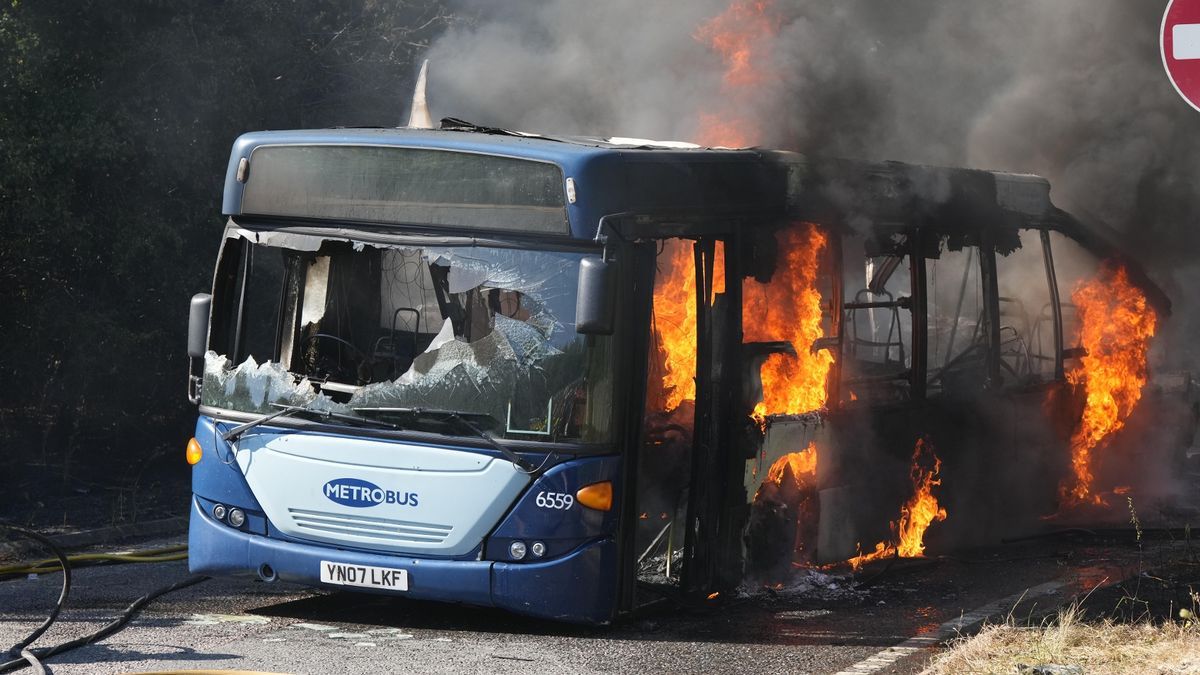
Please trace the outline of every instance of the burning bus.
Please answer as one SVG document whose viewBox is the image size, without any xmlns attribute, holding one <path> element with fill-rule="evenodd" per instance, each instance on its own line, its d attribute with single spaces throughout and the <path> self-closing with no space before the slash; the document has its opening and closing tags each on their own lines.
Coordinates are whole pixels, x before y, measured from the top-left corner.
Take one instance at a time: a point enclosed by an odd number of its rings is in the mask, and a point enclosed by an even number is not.
<svg viewBox="0 0 1200 675">
<path fill-rule="evenodd" d="M 545 137 L 445 120 L 441 129 L 347 129 L 249 133 L 236 140 L 226 179 L 223 212 L 227 217 L 211 291 L 191 301 L 189 394 L 201 413 L 187 454 L 194 475 L 189 544 L 191 570 L 496 607 L 557 620 L 603 623 L 665 593 L 702 597 L 753 581 L 779 579 L 796 565 L 859 564 L 872 557 L 921 555 L 937 534 L 942 549 L 990 541 L 1068 505 L 1104 499 L 1095 477 L 1096 450 L 1130 417 L 1145 384 L 1147 343 L 1170 304 L 1132 261 L 1123 259 L 1090 229 L 1051 203 L 1047 181 L 1029 175 L 808 158 L 790 153 L 611 138 Z"/>
</svg>

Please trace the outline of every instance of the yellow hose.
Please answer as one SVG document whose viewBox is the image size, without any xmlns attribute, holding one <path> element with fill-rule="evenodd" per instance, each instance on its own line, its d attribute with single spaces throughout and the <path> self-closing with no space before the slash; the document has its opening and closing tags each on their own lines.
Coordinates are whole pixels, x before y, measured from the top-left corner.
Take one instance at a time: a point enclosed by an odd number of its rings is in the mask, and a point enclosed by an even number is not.
<svg viewBox="0 0 1200 675">
<path fill-rule="evenodd" d="M 70 563 L 97 561 L 109 561 L 123 563 L 154 563 L 187 560 L 187 545 L 177 545 L 163 548 L 122 553 L 95 553 L 66 556 Z M 61 571 L 61 566 L 58 559 L 51 558 L 41 560 L 0 567 L 0 576 L 15 574 L 40 574 Z"/>
</svg>

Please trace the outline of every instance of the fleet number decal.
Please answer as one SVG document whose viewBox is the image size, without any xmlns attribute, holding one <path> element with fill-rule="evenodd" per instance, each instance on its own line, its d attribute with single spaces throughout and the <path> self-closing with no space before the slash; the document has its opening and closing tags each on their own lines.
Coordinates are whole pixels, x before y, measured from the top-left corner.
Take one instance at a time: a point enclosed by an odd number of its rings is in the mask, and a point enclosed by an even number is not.
<svg viewBox="0 0 1200 675">
<path fill-rule="evenodd" d="M 574 499 L 573 495 L 566 493 L 548 492 L 542 491 L 537 494 L 535 501 L 537 506 L 548 509 L 565 510 L 570 509 L 574 503 Z"/>
</svg>

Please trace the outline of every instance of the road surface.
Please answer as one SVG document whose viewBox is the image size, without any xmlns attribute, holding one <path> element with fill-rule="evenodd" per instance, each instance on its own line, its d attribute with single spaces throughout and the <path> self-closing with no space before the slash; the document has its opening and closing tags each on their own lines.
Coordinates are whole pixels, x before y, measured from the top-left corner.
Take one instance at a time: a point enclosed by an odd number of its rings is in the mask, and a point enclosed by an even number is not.
<svg viewBox="0 0 1200 675">
<path fill-rule="evenodd" d="M 131 673 L 179 669 L 236 669 L 294 673 L 452 672 L 573 673 L 608 672 L 915 672 L 954 630 L 985 615 L 1010 612 L 1024 593 L 1017 614 L 1048 610 L 1103 581 L 1115 582 L 1137 572 L 1138 552 L 1126 542 L 1083 543 L 1052 539 L 963 557 L 878 564 L 856 577 L 800 570 L 791 586 L 718 599 L 701 607 L 674 607 L 620 622 L 609 628 L 584 628 L 522 618 L 504 612 L 247 580 L 213 579 L 158 599 L 124 630 L 102 642 L 54 657 L 47 663 L 55 674 Z M 86 634 L 112 619 L 137 596 L 188 576 L 185 562 L 96 567 L 77 570 L 68 606 L 57 623 L 34 646 L 51 645 Z M 59 592 L 59 574 L 0 582 L 0 644 L 13 645 L 44 620 Z M 137 543 L 139 549 L 183 543 L 180 537 Z"/>
</svg>

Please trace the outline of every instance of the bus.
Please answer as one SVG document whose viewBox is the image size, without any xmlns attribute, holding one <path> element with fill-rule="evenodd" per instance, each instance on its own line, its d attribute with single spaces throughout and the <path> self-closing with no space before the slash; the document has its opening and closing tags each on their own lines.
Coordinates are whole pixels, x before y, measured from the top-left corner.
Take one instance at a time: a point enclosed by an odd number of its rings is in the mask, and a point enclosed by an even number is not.
<svg viewBox="0 0 1200 675">
<path fill-rule="evenodd" d="M 498 608 L 552 620 L 600 624 L 664 598 L 707 599 L 799 564 L 845 561 L 880 538 L 905 486 L 914 438 L 927 437 L 942 453 L 944 483 L 963 487 L 944 499 L 950 512 L 992 499 L 1033 476 L 1069 472 L 1061 425 L 1008 424 L 1013 415 L 1048 416 L 1047 391 L 1061 389 L 1063 414 L 1079 418 L 1080 396 L 1063 372 L 1077 358 L 1068 288 L 1117 251 L 1049 200 L 1049 184 L 1036 176 L 815 158 L 761 149 L 717 149 L 623 138 L 548 137 L 446 121 L 439 129 L 335 129 L 247 133 L 234 142 L 222 198 L 225 224 L 210 292 L 196 295 L 190 305 L 188 394 L 200 414 L 186 453 L 192 472 L 188 562 L 192 571 Z M 810 489 L 786 496 L 775 464 L 809 446 L 822 448 Z M 1030 461 L 980 485 L 980 463 L 999 462 L 989 443 Z M 807 381 L 815 399 L 773 403 L 780 378 Z M 950 520 L 967 543 L 1000 535 L 990 522 Z M 1130 260 L 1133 282 L 1162 313 L 1170 304 Z"/>
</svg>

